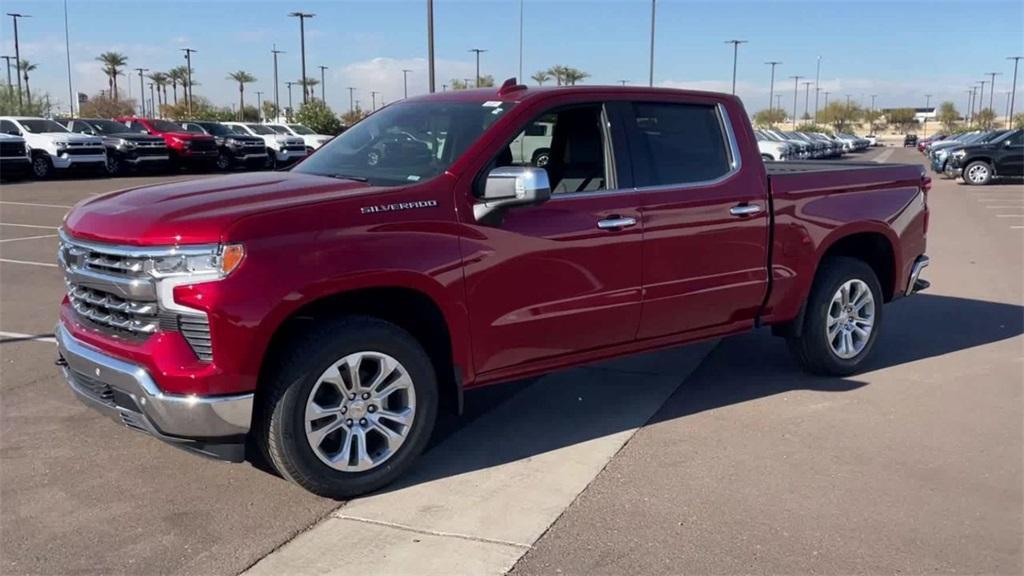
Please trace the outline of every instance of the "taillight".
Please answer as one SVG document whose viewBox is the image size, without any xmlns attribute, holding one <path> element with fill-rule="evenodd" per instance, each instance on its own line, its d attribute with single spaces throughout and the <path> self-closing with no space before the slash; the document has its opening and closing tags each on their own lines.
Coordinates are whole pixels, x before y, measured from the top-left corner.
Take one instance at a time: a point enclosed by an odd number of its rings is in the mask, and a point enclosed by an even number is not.
<svg viewBox="0 0 1024 576">
<path fill-rule="evenodd" d="M 921 184 L 921 190 L 926 194 L 931 190 L 932 186 L 932 179 L 926 175 L 922 175 Z"/>
</svg>

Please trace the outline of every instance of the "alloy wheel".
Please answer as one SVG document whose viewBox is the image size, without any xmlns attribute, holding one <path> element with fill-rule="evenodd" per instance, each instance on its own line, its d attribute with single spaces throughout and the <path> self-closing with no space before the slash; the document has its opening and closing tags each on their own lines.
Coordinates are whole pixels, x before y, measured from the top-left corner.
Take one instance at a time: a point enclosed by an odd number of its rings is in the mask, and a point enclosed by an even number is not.
<svg viewBox="0 0 1024 576">
<path fill-rule="evenodd" d="M 345 472 L 361 472 L 378 467 L 396 453 L 408 437 L 416 414 L 416 396 L 412 380 L 404 366 L 394 358 L 384 353 L 365 351 L 347 355 L 333 364 L 321 374 L 309 393 L 305 408 L 305 431 L 308 444 L 319 459 L 333 469 Z"/>
<path fill-rule="evenodd" d="M 975 164 L 969 168 L 967 175 L 968 180 L 972 183 L 978 184 L 983 183 L 988 180 L 989 171 L 988 167 L 982 164 Z"/>
<path fill-rule="evenodd" d="M 863 351 L 870 339 L 875 319 L 875 306 L 874 295 L 866 283 L 858 279 L 853 279 L 842 284 L 832 298 L 826 319 L 826 335 L 832 352 L 840 358 L 848 360 L 857 356 Z"/>
</svg>

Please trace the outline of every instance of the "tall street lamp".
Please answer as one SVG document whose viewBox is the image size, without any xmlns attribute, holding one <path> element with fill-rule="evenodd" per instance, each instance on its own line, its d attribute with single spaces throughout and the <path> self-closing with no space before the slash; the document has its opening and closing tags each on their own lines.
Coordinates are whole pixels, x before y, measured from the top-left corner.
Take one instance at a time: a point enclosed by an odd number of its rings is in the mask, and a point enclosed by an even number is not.
<svg viewBox="0 0 1024 576">
<path fill-rule="evenodd" d="M 994 84 L 996 75 L 997 76 L 1002 74 L 998 72 L 990 72 L 986 74 L 991 77 L 990 84 L 990 97 L 989 108 L 993 110 L 994 114 L 994 104 L 993 106 L 994 98 L 995 86 Z"/>
<path fill-rule="evenodd" d="M 154 83 L 150 82 L 149 84 L 150 92 L 150 104 L 149 102 L 150 110 L 150 114 L 155 117 L 159 116 L 158 115 L 155 110 L 155 100 Z"/>
<path fill-rule="evenodd" d="M 292 114 L 292 109 L 293 105 L 292 100 L 292 88 L 297 82 L 286 81 L 286 84 L 288 92 L 288 108 L 286 114 L 286 118 L 288 122 L 291 122 Z"/>
<path fill-rule="evenodd" d="M 829 97 L 831 93 L 830 91 L 825 91 L 823 92 L 824 96 L 824 107 L 827 108 L 828 106 Z"/>
<path fill-rule="evenodd" d="M 984 93 L 985 85 L 989 81 L 983 80 L 978 82 L 980 86 L 980 90 L 978 99 L 977 104 L 979 112 L 981 111 L 984 103 Z"/>
<path fill-rule="evenodd" d="M 408 74 L 413 70 L 407 69 L 402 69 L 403 77 L 403 97 L 406 98 L 408 97 L 408 87 L 407 80 Z M 479 64 L 477 67 L 477 79 L 478 77 L 477 83 L 479 86 Z"/>
<path fill-rule="evenodd" d="M 372 105 L 371 111 L 375 111 L 376 109 L 376 96 L 380 93 L 376 91 L 371 91 Z"/>
<path fill-rule="evenodd" d="M 797 108 L 798 90 L 799 80 L 804 77 L 796 75 L 798 76 L 792 76 L 789 78 L 794 79 L 793 113 L 793 117 L 792 122 L 794 130 L 795 130 L 797 123 Z"/>
<path fill-rule="evenodd" d="M 347 87 L 348 92 L 349 90 L 350 102 L 350 113 L 353 113 L 355 111 L 354 102 L 354 93 L 356 89 L 355 87 Z"/>
<path fill-rule="evenodd" d="M 181 48 L 180 50 L 185 53 L 187 80 L 187 86 L 185 91 L 186 95 L 187 112 L 189 117 L 192 117 L 193 106 L 192 81 L 191 77 L 192 71 L 191 58 L 191 54 L 195 53 L 198 51 L 190 48 L 189 48 Z"/>
<path fill-rule="evenodd" d="M 311 13 L 305 13 L 296 11 L 289 14 L 288 17 L 297 17 L 300 22 L 300 37 L 301 59 L 301 76 L 303 87 L 303 103 L 305 104 L 308 100 L 307 89 L 306 91 L 307 83 L 305 50 L 304 31 L 304 23 L 305 19 L 314 17 L 315 15 Z"/>
<path fill-rule="evenodd" d="M 928 117 L 930 105 L 930 100 L 933 94 L 926 94 L 926 102 L 924 119 L 923 126 L 923 134 L 927 136 L 927 129 Z M 871 97 L 874 98 L 874 96 Z"/>
<path fill-rule="evenodd" d="M 736 86 L 737 65 L 738 55 L 738 48 L 740 44 L 749 42 L 745 40 L 738 40 L 734 39 L 725 41 L 725 43 L 733 45 L 734 51 L 733 65 L 732 78 L 732 94 L 735 94 Z"/>
<path fill-rule="evenodd" d="M 430 94 L 435 92 L 435 67 L 434 44 L 434 33 L 433 0 L 427 0 L 427 23 L 428 45 L 428 86 Z"/>
<path fill-rule="evenodd" d="M 649 86 L 653 88 L 654 70 L 655 38 L 656 5 L 656 0 L 651 0 L 651 20 L 650 39 L 649 62 Z"/>
<path fill-rule="evenodd" d="M 771 66 L 770 83 L 769 110 L 771 110 L 773 106 L 774 88 L 774 80 L 775 70 L 776 66 L 782 63 L 781 61 L 770 61 L 764 64 Z"/>
<path fill-rule="evenodd" d="M 257 98 L 257 103 L 258 121 L 263 122 L 264 120 L 262 104 L 262 97 L 263 91 L 255 91 Z M 244 112 L 243 114 L 243 121 L 244 119 Z"/>
<path fill-rule="evenodd" d="M 142 111 L 141 117 L 146 117 L 146 104 L 144 82 L 144 73 L 150 70 L 140 67 L 135 69 L 138 72 L 140 81 L 140 99 Z"/>
<path fill-rule="evenodd" d="M 274 92 L 274 97 L 275 113 L 280 117 L 281 113 L 279 98 L 278 60 L 278 54 L 284 54 L 285 52 L 276 49 L 276 44 L 274 44 L 272 49 L 273 61 Z"/>
<path fill-rule="evenodd" d="M 21 66 L 19 37 L 18 32 L 18 19 L 31 17 L 30 15 L 17 13 L 7 13 L 7 15 L 12 17 L 15 53 L 15 60 L 16 76 L 18 91 L 18 100 L 19 112 L 21 112 L 23 104 L 22 85 L 20 65 Z"/>
<path fill-rule="evenodd" d="M 806 81 L 802 83 L 805 87 L 805 112 L 804 116 L 805 118 L 809 117 L 809 88 L 814 82 Z"/>
<path fill-rule="evenodd" d="M 480 54 L 487 51 L 486 49 L 473 48 L 468 51 L 475 53 L 476 63 L 476 78 L 475 87 L 478 88 L 480 87 Z"/>
<path fill-rule="evenodd" d="M 0 56 L 0 58 L 4 59 L 6 63 L 7 80 L 9 96 L 13 103 L 14 97 L 14 87 L 12 82 L 11 73 L 11 60 L 15 60 L 16 56 Z"/>
<path fill-rule="evenodd" d="M 815 111 L 813 116 L 815 126 L 817 123 L 817 116 L 819 108 L 819 104 L 818 99 L 820 92 L 820 81 L 821 61 L 822 59 L 820 55 L 817 58 L 816 72 L 815 83 Z"/>
<path fill-rule="evenodd" d="M 319 68 L 321 72 L 321 98 L 322 102 L 326 105 L 325 91 L 325 71 L 329 67 L 320 64 Z"/>
<path fill-rule="evenodd" d="M 1010 60 L 1014 60 L 1014 69 L 1009 108 L 1007 119 L 1007 128 L 1010 128 L 1012 120 L 1013 111 L 1015 102 L 1015 97 L 1018 66 L 1019 62 L 1024 56 L 1012 56 L 1006 58 Z"/>
</svg>

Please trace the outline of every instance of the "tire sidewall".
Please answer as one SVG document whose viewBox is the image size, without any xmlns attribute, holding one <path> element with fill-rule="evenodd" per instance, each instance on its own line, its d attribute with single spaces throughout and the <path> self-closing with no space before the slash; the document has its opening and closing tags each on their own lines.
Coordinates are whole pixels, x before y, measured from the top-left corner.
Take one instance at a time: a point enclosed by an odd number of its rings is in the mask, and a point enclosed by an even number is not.
<svg viewBox="0 0 1024 576">
<path fill-rule="evenodd" d="M 48 157 L 44 154 L 38 154 L 33 157 L 32 166 L 32 174 L 39 179 L 47 179 L 52 175 L 53 169 L 52 165 Z"/>
<path fill-rule="evenodd" d="M 985 185 L 992 181 L 992 169 L 987 162 L 979 161 L 975 161 L 970 163 L 964 168 L 963 179 L 968 185 Z M 979 165 L 984 166 L 987 171 L 987 176 L 983 181 L 975 182 L 970 179 L 968 175 L 971 168 Z"/>
<path fill-rule="evenodd" d="M 884 301 L 880 284 L 872 268 L 862 261 L 850 258 L 835 258 L 826 263 L 828 270 L 817 280 L 808 305 L 803 337 L 808 338 L 812 348 L 812 352 L 824 369 L 830 373 L 847 375 L 852 374 L 862 369 L 865 361 L 871 354 L 883 326 Z M 875 304 L 875 314 L 871 334 L 865 347 L 857 356 L 847 359 L 841 358 L 833 351 L 828 339 L 826 321 L 833 297 L 843 283 L 856 279 L 863 281 L 870 288 Z"/>
<path fill-rule="evenodd" d="M 345 497 L 373 490 L 391 482 L 405 471 L 423 450 L 432 432 L 437 411 L 438 393 L 435 373 L 427 355 L 411 336 L 395 326 L 379 321 L 358 322 L 359 329 L 352 329 L 353 323 L 340 323 L 338 336 L 304 358 L 291 373 L 287 388 L 274 410 L 274 416 L 281 424 L 271 429 L 271 442 L 278 442 L 282 449 L 281 456 L 287 459 L 286 466 L 293 468 L 303 478 L 294 478 L 313 492 L 332 497 Z M 322 462 L 309 445 L 305 430 L 305 410 L 308 397 L 321 374 L 341 358 L 362 351 L 380 352 L 395 358 L 403 365 L 412 380 L 416 396 L 416 414 L 409 435 L 396 453 L 378 467 L 363 472 L 344 472 L 333 469 Z"/>
<path fill-rule="evenodd" d="M 106 173 L 111 176 L 115 176 L 120 175 L 123 170 L 123 166 L 119 158 L 113 154 L 109 154 L 105 164 Z"/>
</svg>

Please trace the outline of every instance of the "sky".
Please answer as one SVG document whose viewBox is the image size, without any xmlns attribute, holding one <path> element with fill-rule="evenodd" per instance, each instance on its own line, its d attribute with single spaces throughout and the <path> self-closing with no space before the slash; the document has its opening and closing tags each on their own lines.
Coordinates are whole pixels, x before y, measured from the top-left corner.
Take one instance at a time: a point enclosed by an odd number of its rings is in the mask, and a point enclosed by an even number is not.
<svg viewBox="0 0 1024 576">
<path fill-rule="evenodd" d="M 928 93 L 933 104 L 949 99 L 965 109 L 969 87 L 997 71 L 994 104 L 999 114 L 1004 112 L 1014 66 L 1007 56 L 1024 55 L 1024 2 L 1013 0 L 852 1 L 846 0 L 713 1 L 657 0 L 654 83 L 658 85 L 724 91 L 731 89 L 733 48 L 725 40 L 748 40 L 739 48 L 737 90 L 750 113 L 769 106 L 769 60 L 777 60 L 775 90 L 788 110 L 793 104 L 795 74 L 813 81 L 821 57 L 820 89 L 870 105 L 870 94 L 877 94 L 876 107 L 924 106 Z M 349 85 L 363 108 L 370 108 L 374 90 L 378 104 L 403 97 L 403 69 L 408 69 L 408 95 L 427 92 L 426 0 L 402 1 L 289 0 L 285 1 L 219 0 L 68 0 L 73 89 L 93 95 L 107 86 L 96 56 L 108 50 L 126 54 L 129 66 L 164 71 L 184 63 L 180 47 L 194 48 L 195 92 L 225 106 L 238 101 L 237 84 L 225 78 L 231 71 L 246 70 L 259 80 L 245 88 L 250 103 L 259 89 L 265 100 L 273 98 L 273 45 L 287 53 L 278 56 L 281 106 L 288 105 L 284 81 L 300 79 L 299 21 L 286 15 L 297 10 L 316 14 L 306 22 L 307 76 L 320 78 L 319 66 L 326 66 L 326 100 L 337 112 L 349 109 Z M 524 76 L 559 63 L 589 72 L 588 84 L 647 83 L 651 17 L 651 0 L 524 0 Z M 434 0 L 437 89 L 455 78 L 474 78 L 474 47 L 488 50 L 481 55 L 481 74 L 492 74 L 498 82 L 519 74 L 520 0 Z M 2 11 L 31 14 L 18 22 L 22 58 L 38 64 L 30 79 L 34 93 L 48 93 L 55 106 L 67 106 L 68 86 L 62 0 L 2 0 Z M 14 54 L 11 18 L 3 16 L 0 37 L 3 54 Z M 1016 109 L 1024 109 L 1024 69 L 1019 76 Z M 798 112 L 803 113 L 805 88 L 799 85 Z M 133 95 L 138 96 L 138 74 L 131 73 Z M 302 93 L 296 86 L 293 96 L 297 105 Z"/>
</svg>

